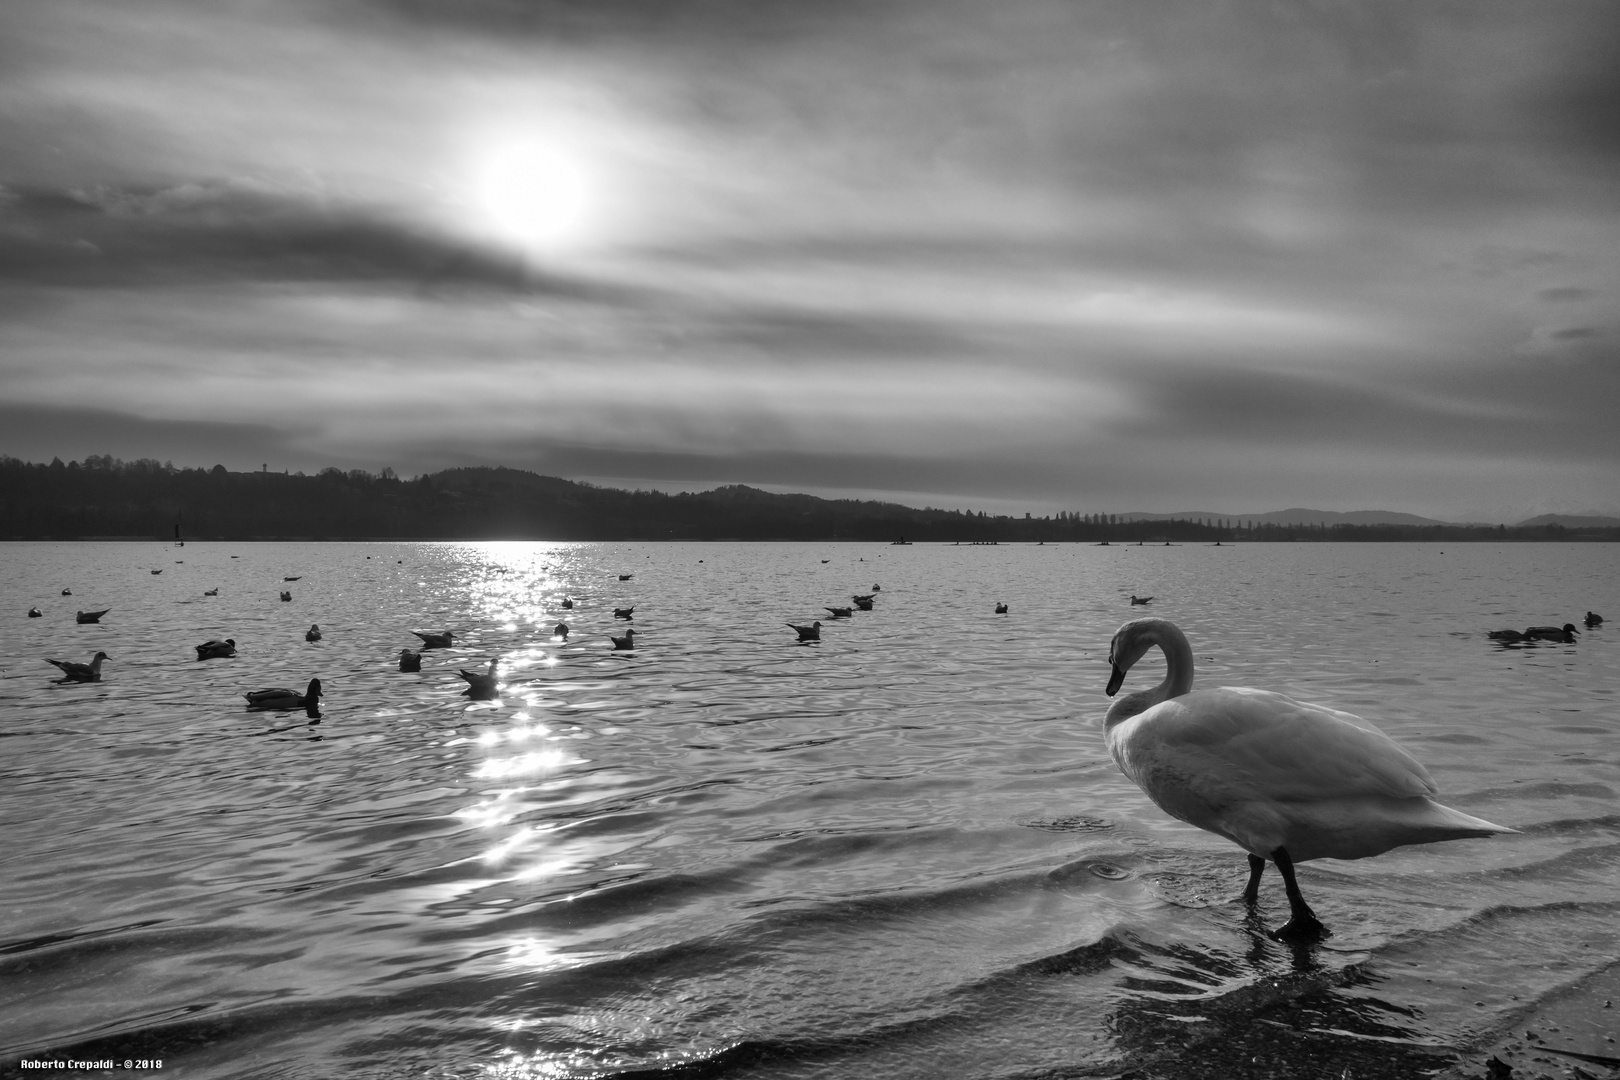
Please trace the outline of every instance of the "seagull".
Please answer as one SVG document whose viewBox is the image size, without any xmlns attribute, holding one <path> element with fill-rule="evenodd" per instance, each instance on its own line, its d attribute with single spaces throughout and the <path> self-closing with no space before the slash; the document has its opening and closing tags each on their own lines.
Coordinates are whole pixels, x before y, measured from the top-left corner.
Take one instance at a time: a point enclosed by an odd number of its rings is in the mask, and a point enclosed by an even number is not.
<svg viewBox="0 0 1620 1080">
<path fill-rule="evenodd" d="M 557 637 L 566 642 L 570 631 L 566 623 L 560 622 L 554 627 L 553 636 Z"/>
<path fill-rule="evenodd" d="M 99 623 L 100 620 L 111 608 L 93 612 L 79 611 L 76 614 L 76 622 L 80 624 L 90 624 Z"/>
<path fill-rule="evenodd" d="M 1313 939 L 1327 933 L 1299 891 L 1293 864 L 1319 858 L 1358 859 L 1377 855 L 1399 846 L 1516 832 L 1438 803 L 1433 779 L 1417 760 L 1366 720 L 1352 714 L 1246 686 L 1193 690 L 1193 653 L 1184 632 L 1165 619 L 1141 618 L 1122 624 L 1111 642 L 1108 696 L 1117 694 L 1129 670 L 1155 645 L 1165 654 L 1167 675 L 1158 687 L 1121 696 L 1106 713 L 1105 741 L 1117 766 L 1169 815 L 1231 840 L 1248 851 L 1250 877 L 1242 899 L 1254 906 L 1266 860 L 1275 862 L 1284 880 L 1291 918 L 1271 936 Z"/>
<path fill-rule="evenodd" d="M 223 640 L 213 639 L 202 644 L 195 646 L 198 661 L 216 658 L 228 658 L 236 656 L 236 649 L 234 639 L 227 639 Z"/>
<path fill-rule="evenodd" d="M 995 606 L 995 613 L 1000 614 L 1007 614 L 1009 610 L 1008 605 L 1002 602 L 997 602 Z"/>
<path fill-rule="evenodd" d="M 399 671 L 404 672 L 417 672 L 421 670 L 421 653 L 407 649 L 402 649 L 399 655 Z"/>
<path fill-rule="evenodd" d="M 320 679 L 315 678 L 310 680 L 305 693 L 301 695 L 287 688 L 273 688 L 257 690 L 244 695 L 251 710 L 288 711 L 302 707 L 311 718 L 320 718 L 318 707 L 319 699 L 323 696 Z"/>
<path fill-rule="evenodd" d="M 418 631 L 412 631 L 413 634 L 421 639 L 425 649 L 445 648 L 452 647 L 453 633 L 449 631 L 434 633 L 425 633 Z"/>
<path fill-rule="evenodd" d="M 311 642 L 315 642 L 321 640 L 322 634 L 317 624 L 312 624 L 310 628 L 305 635 L 306 641 Z"/>
<path fill-rule="evenodd" d="M 614 609 L 614 617 L 622 619 L 633 619 L 634 606 L 627 608 L 618 608 Z"/>
<path fill-rule="evenodd" d="M 856 607 L 861 610 L 873 610 L 874 597 L 871 593 L 865 595 L 853 595 L 852 599 Z"/>
<path fill-rule="evenodd" d="M 499 695 L 496 678 L 497 660 L 492 658 L 488 663 L 488 671 L 483 673 L 462 669 L 457 673 L 469 684 L 463 694 L 473 700 L 493 700 Z"/>
<path fill-rule="evenodd" d="M 99 682 L 101 678 L 101 668 L 103 660 L 112 659 L 107 653 L 98 651 L 88 664 L 50 659 L 45 660 L 63 671 L 63 677 L 56 682 Z"/>
<path fill-rule="evenodd" d="M 1151 596 L 1140 598 L 1133 594 L 1130 597 L 1130 603 L 1133 605 L 1145 605 L 1151 602 L 1155 598 Z"/>
<path fill-rule="evenodd" d="M 618 651 L 631 650 L 635 648 L 633 641 L 636 632 L 633 628 L 626 631 L 626 633 L 623 637 L 610 636 L 614 650 Z"/>
<path fill-rule="evenodd" d="M 787 625 L 798 633 L 800 641 L 819 641 L 820 635 L 821 623 L 817 621 L 808 626 L 788 623 Z"/>
<path fill-rule="evenodd" d="M 826 607 L 825 610 L 830 611 L 832 618 L 848 618 L 852 617 L 853 608 L 847 607 Z"/>
</svg>

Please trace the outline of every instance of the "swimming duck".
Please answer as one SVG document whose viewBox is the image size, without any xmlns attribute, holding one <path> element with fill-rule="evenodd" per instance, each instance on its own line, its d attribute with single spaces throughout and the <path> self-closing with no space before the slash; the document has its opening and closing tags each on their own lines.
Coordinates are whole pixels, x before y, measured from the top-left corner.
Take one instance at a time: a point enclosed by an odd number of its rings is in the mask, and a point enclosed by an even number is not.
<svg viewBox="0 0 1620 1080">
<path fill-rule="evenodd" d="M 217 596 L 219 591 L 217 587 L 210 590 L 205 591 L 203 595 L 206 596 Z"/>
<path fill-rule="evenodd" d="M 996 602 L 994 611 L 998 614 L 1006 614 L 1009 612 L 1009 608 L 1007 604 L 1002 602 Z"/>
<path fill-rule="evenodd" d="M 312 678 L 303 695 L 285 688 L 273 688 L 257 690 L 244 695 L 251 710 L 287 711 L 303 707 L 311 718 L 319 718 L 318 703 L 323 694 L 320 678 Z"/>
<path fill-rule="evenodd" d="M 1571 623 L 1566 623 L 1562 627 L 1552 626 L 1535 626 L 1527 628 L 1524 632 L 1524 639 L 1529 640 L 1545 640 L 1552 641 L 1573 642 L 1580 631 Z"/>
<path fill-rule="evenodd" d="M 434 633 L 425 633 L 418 631 L 411 632 L 422 640 L 424 649 L 450 648 L 453 640 L 453 633 L 449 631 Z"/>
<path fill-rule="evenodd" d="M 150 570 L 150 574 L 155 575 L 159 575 L 164 571 L 161 569 L 153 569 L 155 570 Z"/>
<path fill-rule="evenodd" d="M 788 623 L 787 625 L 798 633 L 800 641 L 819 641 L 820 635 L 821 623 L 817 621 L 808 626 Z"/>
<path fill-rule="evenodd" d="M 93 612 L 79 611 L 76 614 L 76 622 L 79 624 L 90 624 L 99 623 L 100 620 L 111 608 Z"/>
<path fill-rule="evenodd" d="M 290 582 L 297 581 L 301 579 L 301 575 L 296 576 L 284 576 L 283 581 L 286 582 Z"/>
<path fill-rule="evenodd" d="M 1130 669 L 1155 645 L 1166 657 L 1167 675 L 1159 687 L 1122 696 L 1107 712 L 1105 740 L 1118 767 L 1169 815 L 1227 838 L 1249 852 L 1250 877 L 1242 898 L 1253 906 L 1266 860 L 1275 862 L 1283 878 L 1291 915 L 1273 937 L 1318 937 L 1326 931 L 1300 893 L 1293 865 L 1317 858 L 1357 859 L 1374 856 L 1398 846 L 1515 832 L 1437 803 L 1435 784 L 1420 763 L 1370 723 L 1354 715 L 1259 689 L 1232 687 L 1193 691 L 1193 653 L 1183 632 L 1167 619 L 1143 618 L 1123 624 L 1112 639 L 1107 694 L 1114 697 Z"/>
<path fill-rule="evenodd" d="M 560 604 L 563 609 L 572 609 L 574 605 L 572 599 L 565 597 Z"/>
<path fill-rule="evenodd" d="M 1586 627 L 1591 628 L 1600 626 L 1604 620 L 1602 616 L 1588 610 L 1584 620 Z"/>
<path fill-rule="evenodd" d="M 852 618 L 853 608 L 849 607 L 826 607 L 825 610 L 829 611 L 833 618 Z"/>
<path fill-rule="evenodd" d="M 610 636 L 614 650 L 621 651 L 635 649 L 633 639 L 636 632 L 633 628 L 626 631 L 626 633 L 623 637 Z"/>
<path fill-rule="evenodd" d="M 1130 600 L 1131 605 L 1145 605 L 1151 603 L 1154 597 L 1138 597 L 1132 593 Z"/>
<path fill-rule="evenodd" d="M 622 619 L 633 619 L 634 606 L 627 608 L 618 608 L 614 609 L 614 617 Z"/>
<path fill-rule="evenodd" d="M 881 586 L 875 583 L 872 587 L 872 590 L 874 594 L 879 591 L 881 591 Z"/>
<path fill-rule="evenodd" d="M 873 610 L 874 602 L 874 596 L 870 594 L 865 595 L 858 595 L 852 596 L 853 603 L 859 610 Z"/>
<path fill-rule="evenodd" d="M 312 624 L 310 628 L 305 635 L 306 641 L 311 642 L 315 642 L 322 639 L 322 634 L 317 624 Z"/>
<path fill-rule="evenodd" d="M 216 658 L 229 658 L 237 656 L 234 639 L 227 639 L 223 640 L 213 639 L 202 644 L 195 646 L 198 661 Z"/>
<path fill-rule="evenodd" d="M 292 598 L 290 591 L 283 590 L 280 593 L 279 599 L 284 602 L 290 602 Z"/>
<path fill-rule="evenodd" d="M 27 613 L 27 617 L 32 618 L 38 618 L 42 617 L 42 613 L 38 607 L 34 606 L 29 609 Z"/>
<path fill-rule="evenodd" d="M 98 651 L 88 664 L 47 659 L 45 662 L 52 664 L 61 670 L 64 676 L 56 682 L 99 682 L 101 678 L 101 669 L 103 661 L 111 658 L 107 653 Z"/>
<path fill-rule="evenodd" d="M 419 672 L 421 668 L 421 653 L 406 649 L 402 649 L 399 655 L 398 669 L 402 672 Z"/>
<path fill-rule="evenodd" d="M 566 643 L 570 630 L 566 623 L 560 622 L 554 627 L 553 636 L 559 638 Z"/>
<path fill-rule="evenodd" d="M 469 684 L 463 694 L 473 700 L 491 700 L 499 696 L 496 677 L 497 659 L 491 659 L 488 663 L 488 671 L 483 673 L 462 669 L 457 673 Z"/>
<path fill-rule="evenodd" d="M 623 581 L 631 580 L 633 576 L 632 574 L 618 574 L 618 580 Z"/>
<path fill-rule="evenodd" d="M 68 596 L 72 595 L 71 589 L 65 588 L 61 592 L 61 596 Z"/>
</svg>

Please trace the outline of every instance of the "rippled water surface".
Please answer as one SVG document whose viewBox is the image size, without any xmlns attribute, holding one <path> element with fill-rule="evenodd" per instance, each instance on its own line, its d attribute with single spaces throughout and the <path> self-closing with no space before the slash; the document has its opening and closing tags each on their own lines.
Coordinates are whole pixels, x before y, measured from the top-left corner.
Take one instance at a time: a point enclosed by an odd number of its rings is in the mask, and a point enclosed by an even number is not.
<svg viewBox="0 0 1620 1080">
<path fill-rule="evenodd" d="M 1487 1049 L 1556 1008 L 1565 1050 L 1620 1055 L 1596 996 L 1620 997 L 1620 617 L 1570 643 L 1501 648 L 1484 631 L 1620 613 L 1620 545 L 883 546 L 846 544 L 208 544 L 1 544 L 0 665 L 0 1069 L 22 1076 L 21 1059 L 162 1059 L 163 1075 L 193 1077 L 919 1077 L 1480 1075 Z M 1263 933 L 1287 917 L 1279 881 L 1268 874 L 1257 915 L 1236 901 L 1247 869 L 1237 847 L 1164 816 L 1111 764 L 1101 736 L 1107 649 L 1136 592 L 1188 631 L 1202 684 L 1264 686 L 1368 716 L 1429 766 L 1447 803 L 1523 832 L 1302 866 L 1300 884 L 1333 935 L 1311 948 L 1278 945 Z M 246 710 L 245 691 L 323 680 L 322 717 Z M 420 674 L 396 670 L 413 630 L 453 630 L 454 646 L 425 653 Z M 101 683 L 58 684 L 42 657 L 83 661 L 109 653 Z M 457 671 L 499 660 L 499 700 L 469 701 Z M 826 609 L 878 588 L 874 610 L 835 620 Z M 198 663 L 194 645 L 228 636 L 240 655 Z M 819 619 L 822 640 L 801 646 L 786 625 Z M 1157 652 L 1127 682 L 1140 689 L 1163 674 Z M 614 652 L 608 637 L 634 625 L 636 649 Z M 99 625 L 76 625 L 76 609 L 112 609 Z"/>
</svg>

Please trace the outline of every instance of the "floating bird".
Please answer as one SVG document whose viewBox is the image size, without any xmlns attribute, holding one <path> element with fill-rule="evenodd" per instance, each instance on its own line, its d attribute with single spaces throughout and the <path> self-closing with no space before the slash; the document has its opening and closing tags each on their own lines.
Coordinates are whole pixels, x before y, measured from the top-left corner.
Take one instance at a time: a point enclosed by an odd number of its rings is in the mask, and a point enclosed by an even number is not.
<svg viewBox="0 0 1620 1080">
<path fill-rule="evenodd" d="M 1602 616 L 1588 610 L 1585 616 L 1584 622 L 1587 628 L 1594 628 L 1600 626 L 1604 620 Z"/>
<path fill-rule="evenodd" d="M 1133 605 L 1145 605 L 1150 603 L 1155 598 L 1151 596 L 1147 597 L 1138 597 L 1133 594 L 1130 597 L 1130 603 Z"/>
<path fill-rule="evenodd" d="M 284 602 L 290 602 L 292 598 L 290 591 L 284 590 L 280 592 L 280 600 Z"/>
<path fill-rule="evenodd" d="M 79 611 L 76 614 L 76 622 L 80 624 L 90 624 L 99 623 L 100 620 L 111 608 L 93 612 Z"/>
<path fill-rule="evenodd" d="M 623 581 L 629 580 L 634 576 L 631 574 L 618 574 L 618 580 Z"/>
<path fill-rule="evenodd" d="M 881 591 L 881 586 L 875 583 L 872 587 L 873 593 Z"/>
<path fill-rule="evenodd" d="M 819 641 L 820 635 L 821 623 L 817 621 L 808 626 L 788 623 L 787 625 L 798 633 L 800 641 Z"/>
<path fill-rule="evenodd" d="M 826 607 L 825 610 L 830 611 L 832 618 L 852 618 L 853 608 L 849 607 Z"/>
<path fill-rule="evenodd" d="M 414 635 L 422 639 L 424 649 L 450 648 L 453 640 L 453 633 L 449 631 L 434 633 L 425 633 L 418 631 L 412 631 Z"/>
<path fill-rule="evenodd" d="M 997 602 L 995 605 L 995 613 L 1000 614 L 1007 614 L 1009 610 L 1008 605 L 1002 602 Z"/>
<path fill-rule="evenodd" d="M 566 642 L 570 631 L 566 623 L 560 622 L 554 627 L 553 636 L 561 639 Z"/>
<path fill-rule="evenodd" d="M 1144 618 L 1125 623 L 1111 640 L 1108 696 L 1117 694 L 1129 669 L 1157 644 L 1166 657 L 1167 675 L 1159 687 L 1122 696 L 1107 712 L 1105 740 L 1116 763 L 1164 812 L 1233 841 L 1249 852 L 1250 877 L 1242 899 L 1255 905 L 1265 861 L 1274 860 L 1284 880 L 1291 915 L 1275 937 L 1316 937 L 1326 932 L 1298 889 L 1293 864 L 1319 858 L 1357 859 L 1377 855 L 1398 846 L 1515 832 L 1437 803 L 1435 785 L 1422 765 L 1370 723 L 1354 715 L 1259 689 L 1230 687 L 1193 691 L 1193 653 L 1183 632 L 1167 619 Z"/>
<path fill-rule="evenodd" d="M 635 648 L 633 641 L 636 632 L 633 628 L 626 631 L 626 633 L 623 637 L 610 636 L 615 651 L 631 650 Z"/>
<path fill-rule="evenodd" d="M 290 582 L 297 581 L 301 579 L 301 575 L 297 576 L 284 576 L 283 581 L 286 582 Z"/>
<path fill-rule="evenodd" d="M 312 624 L 310 628 L 305 635 L 306 641 L 311 642 L 315 642 L 322 639 L 322 634 L 317 624 Z"/>
<path fill-rule="evenodd" d="M 865 595 L 853 595 L 852 599 L 856 607 L 861 610 L 872 610 L 874 603 L 874 596 L 870 594 Z"/>
<path fill-rule="evenodd" d="M 223 640 L 213 639 L 199 645 L 195 646 L 198 661 L 216 658 L 230 658 L 236 656 L 236 649 L 234 639 L 227 639 Z"/>
<path fill-rule="evenodd" d="M 150 571 L 150 574 L 154 575 L 158 575 L 162 573 L 162 569 L 155 569 Z"/>
<path fill-rule="evenodd" d="M 1569 642 L 1573 642 L 1580 631 L 1571 623 L 1566 623 L 1562 627 L 1552 626 L 1535 626 L 1527 628 L 1524 632 L 1524 639 L 1529 640 L 1543 640 Z"/>
<path fill-rule="evenodd" d="M 61 596 L 68 596 L 72 595 L 71 589 L 64 588 L 61 592 Z"/>
<path fill-rule="evenodd" d="M 245 694 L 249 709 L 258 710 L 288 711 L 304 707 L 308 716 L 319 719 L 318 700 L 323 696 L 321 683 L 318 678 L 312 678 L 303 695 L 285 688 L 262 689 Z"/>
<path fill-rule="evenodd" d="M 622 619 L 633 619 L 634 606 L 627 608 L 618 608 L 614 609 L 614 617 Z"/>
<path fill-rule="evenodd" d="M 36 606 L 30 608 L 27 613 L 27 617 L 32 618 L 37 618 L 42 617 L 42 613 L 39 608 Z"/>
<path fill-rule="evenodd" d="M 560 604 L 563 609 L 572 609 L 574 605 L 572 599 L 565 597 Z"/>
<path fill-rule="evenodd" d="M 483 673 L 462 669 L 457 673 L 469 684 L 463 694 L 473 700 L 491 700 L 499 696 L 496 677 L 497 659 L 491 659 L 488 663 L 488 671 Z"/>
<path fill-rule="evenodd" d="M 831 561 L 828 559 L 823 559 L 819 561 L 823 564 L 827 564 Z"/>
<path fill-rule="evenodd" d="M 421 653 L 407 649 L 402 649 L 399 655 L 399 662 L 398 669 L 402 672 L 419 672 L 421 668 Z"/>
<path fill-rule="evenodd" d="M 101 678 L 101 667 L 104 660 L 111 659 L 106 653 L 98 651 L 88 664 L 48 659 L 44 662 L 54 665 L 63 672 L 63 677 L 56 682 L 99 682 Z"/>
<path fill-rule="evenodd" d="M 210 590 L 205 591 L 203 595 L 208 596 L 217 596 L 219 591 L 217 587 Z"/>
</svg>

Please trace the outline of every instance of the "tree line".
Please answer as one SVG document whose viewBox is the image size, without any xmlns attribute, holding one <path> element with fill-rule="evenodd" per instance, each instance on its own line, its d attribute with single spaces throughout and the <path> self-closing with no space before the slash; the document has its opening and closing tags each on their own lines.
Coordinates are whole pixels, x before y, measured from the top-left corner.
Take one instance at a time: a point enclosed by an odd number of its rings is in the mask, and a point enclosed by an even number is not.
<svg viewBox="0 0 1620 1080">
<path fill-rule="evenodd" d="M 683 494 L 613 489 L 507 468 L 457 468 L 405 480 L 387 468 L 378 473 L 327 468 L 316 474 L 228 471 L 224 467 L 180 468 L 148 458 L 125 462 L 104 454 L 80 461 L 40 464 L 0 456 L 0 538 L 15 540 L 125 538 L 362 540 L 367 539 L 724 540 L 837 540 L 972 543 L 1034 542 L 1143 543 L 1345 541 L 1620 540 L 1620 529 L 1454 525 L 1293 525 L 1226 519 L 1129 520 L 1103 513 L 1013 516 L 768 492 L 741 485 Z"/>
</svg>

